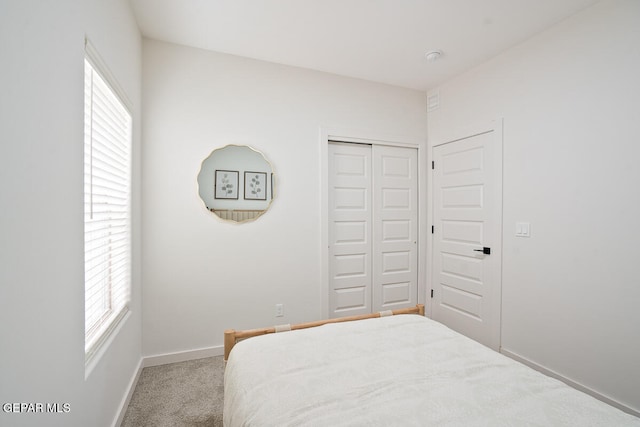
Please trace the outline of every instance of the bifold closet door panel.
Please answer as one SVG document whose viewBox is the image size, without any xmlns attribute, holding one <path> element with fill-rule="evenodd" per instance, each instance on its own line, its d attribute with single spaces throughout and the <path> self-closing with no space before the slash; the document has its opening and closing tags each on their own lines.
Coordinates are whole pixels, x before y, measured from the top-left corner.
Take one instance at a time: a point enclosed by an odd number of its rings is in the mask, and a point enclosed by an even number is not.
<svg viewBox="0 0 640 427">
<path fill-rule="evenodd" d="M 329 146 L 328 178 L 329 182 L 328 200 L 329 236 L 329 301 L 330 317 L 338 317 L 370 313 L 372 300 L 372 267 L 371 262 L 372 254 L 372 174 L 371 145 L 332 143 Z"/>
<path fill-rule="evenodd" d="M 418 193 L 418 173 L 417 150 L 410 148 L 376 145 L 372 146 L 373 173 L 373 264 L 373 312 L 413 306 L 417 303 Z"/>
</svg>

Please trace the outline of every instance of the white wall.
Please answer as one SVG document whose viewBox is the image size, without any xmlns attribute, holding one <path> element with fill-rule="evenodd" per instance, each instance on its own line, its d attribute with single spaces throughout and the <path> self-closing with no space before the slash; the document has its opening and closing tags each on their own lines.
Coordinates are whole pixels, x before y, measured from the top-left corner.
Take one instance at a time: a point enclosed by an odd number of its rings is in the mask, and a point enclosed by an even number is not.
<svg viewBox="0 0 640 427">
<path fill-rule="evenodd" d="M 426 140 L 426 96 L 420 92 L 153 41 L 143 40 L 143 151 L 143 193 L 144 355 L 157 355 L 223 345 L 223 329 L 256 327 L 321 318 L 321 282 L 320 130 L 321 126 L 360 129 L 367 133 L 379 133 Z M 202 160 L 214 149 L 228 144 L 248 144 L 261 151 L 272 164 L 278 178 L 277 196 L 268 212 L 254 222 L 239 225 L 223 222 L 205 210 L 198 196 L 196 180 Z M 284 304 L 285 317 L 274 318 L 276 302 Z"/>
<path fill-rule="evenodd" d="M 107 352 L 85 381 L 84 347 L 83 172 L 83 99 L 84 37 L 88 35 L 133 103 L 135 134 L 135 162 L 139 162 L 141 40 L 128 1 L 68 0 L 55 1 L 3 0 L 0 4 L 0 169 L 0 264 L 0 403 L 69 403 L 71 412 L 64 414 L 13 414 L 0 410 L 0 425 L 23 426 L 107 426 L 113 424 L 141 360 L 141 330 L 139 248 L 139 232 L 135 233 L 133 312 Z M 135 175 L 135 226 L 139 231 L 139 175 Z"/>
<path fill-rule="evenodd" d="M 502 345 L 504 349 L 558 373 L 636 410 L 640 410 L 640 281 L 637 269 L 640 252 L 640 167 L 640 79 L 640 1 L 620 0 L 600 3 L 438 88 L 442 108 L 429 114 L 429 144 L 441 142 L 470 123 L 482 123 L 500 117 L 504 117 L 504 176 Z M 514 237 L 516 221 L 531 221 L 531 239 Z"/>
</svg>

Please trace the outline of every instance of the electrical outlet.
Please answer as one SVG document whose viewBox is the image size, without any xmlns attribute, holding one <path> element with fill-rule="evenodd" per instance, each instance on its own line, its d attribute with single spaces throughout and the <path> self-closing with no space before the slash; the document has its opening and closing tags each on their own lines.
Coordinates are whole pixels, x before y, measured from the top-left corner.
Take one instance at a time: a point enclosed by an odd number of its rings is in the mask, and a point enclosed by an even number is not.
<svg viewBox="0 0 640 427">
<path fill-rule="evenodd" d="M 275 316 L 278 317 L 283 317 L 284 315 L 284 308 L 283 304 L 276 304 L 275 307 Z"/>
</svg>

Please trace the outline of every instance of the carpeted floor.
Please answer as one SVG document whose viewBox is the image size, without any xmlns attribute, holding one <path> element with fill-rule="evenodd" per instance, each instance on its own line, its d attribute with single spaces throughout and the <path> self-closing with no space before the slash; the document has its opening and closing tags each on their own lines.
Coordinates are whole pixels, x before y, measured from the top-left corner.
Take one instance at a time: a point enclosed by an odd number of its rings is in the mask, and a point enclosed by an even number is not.
<svg viewBox="0 0 640 427">
<path fill-rule="evenodd" d="M 222 426 L 223 396 L 223 381 L 224 367 L 223 356 L 214 357 L 146 368 L 143 369 L 124 417 L 121 427 L 182 427 L 212 427 Z"/>
</svg>

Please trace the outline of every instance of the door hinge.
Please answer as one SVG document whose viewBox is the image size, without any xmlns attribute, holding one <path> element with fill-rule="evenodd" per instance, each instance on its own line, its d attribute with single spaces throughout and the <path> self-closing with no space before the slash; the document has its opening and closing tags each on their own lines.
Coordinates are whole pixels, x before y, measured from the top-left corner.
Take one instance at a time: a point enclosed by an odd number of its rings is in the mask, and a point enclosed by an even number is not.
<svg viewBox="0 0 640 427">
<path fill-rule="evenodd" d="M 434 233 L 434 227 L 432 224 L 432 228 L 431 231 L 433 235 Z"/>
<path fill-rule="evenodd" d="M 435 297 L 434 296 L 434 291 L 435 290 L 431 289 L 431 298 Z"/>
<path fill-rule="evenodd" d="M 435 169 L 435 163 L 436 162 L 432 161 L 432 170 Z"/>
</svg>

